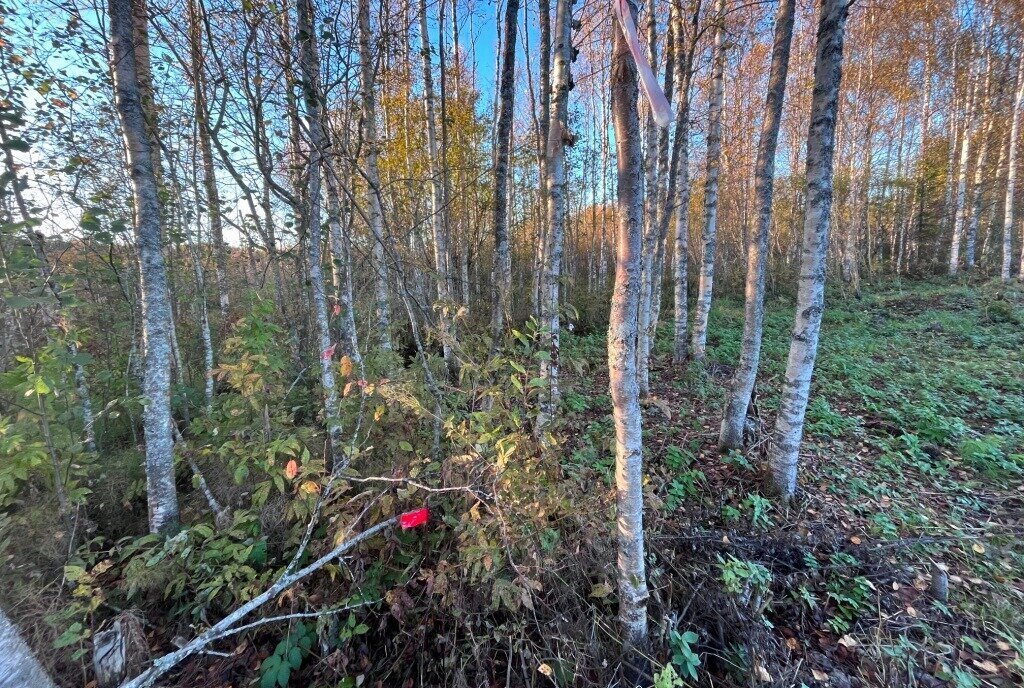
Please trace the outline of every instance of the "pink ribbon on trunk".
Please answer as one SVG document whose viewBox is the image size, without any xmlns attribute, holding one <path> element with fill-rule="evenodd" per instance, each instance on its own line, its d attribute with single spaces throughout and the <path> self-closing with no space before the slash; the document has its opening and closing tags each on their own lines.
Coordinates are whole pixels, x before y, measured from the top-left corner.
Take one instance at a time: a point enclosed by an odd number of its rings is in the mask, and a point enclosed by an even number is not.
<svg viewBox="0 0 1024 688">
<path fill-rule="evenodd" d="M 640 75 L 641 85 L 651 107 L 652 114 L 655 121 L 660 127 L 667 128 L 672 119 L 672 113 L 671 108 L 654 74 L 645 54 L 640 47 L 637 30 L 628 5 L 628 0 L 612 0 L 613 7 Z"/>
</svg>

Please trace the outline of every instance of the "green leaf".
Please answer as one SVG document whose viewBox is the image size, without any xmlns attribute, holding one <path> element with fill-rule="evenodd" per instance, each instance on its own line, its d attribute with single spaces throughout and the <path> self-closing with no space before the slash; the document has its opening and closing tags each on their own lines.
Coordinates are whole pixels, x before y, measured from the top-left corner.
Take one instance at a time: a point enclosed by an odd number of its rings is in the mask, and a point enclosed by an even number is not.
<svg viewBox="0 0 1024 688">
<path fill-rule="evenodd" d="M 277 673 L 277 683 L 281 688 L 285 688 L 290 681 L 291 667 L 287 664 L 282 664 Z"/>
<path fill-rule="evenodd" d="M 412 445 L 407 441 L 404 440 L 399 442 L 399 445 L 402 450 L 410 453 L 413 449 Z"/>
</svg>

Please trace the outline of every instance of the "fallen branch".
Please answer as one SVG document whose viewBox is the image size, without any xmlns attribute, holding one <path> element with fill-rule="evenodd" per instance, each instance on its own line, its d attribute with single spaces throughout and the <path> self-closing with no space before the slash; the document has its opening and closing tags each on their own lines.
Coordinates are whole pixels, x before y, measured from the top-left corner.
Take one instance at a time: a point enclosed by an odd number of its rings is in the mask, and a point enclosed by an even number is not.
<svg viewBox="0 0 1024 688">
<path fill-rule="evenodd" d="M 397 517 L 393 517 L 371 527 L 353 538 L 340 544 L 323 556 L 300 570 L 282 575 L 277 582 L 258 596 L 243 605 L 178 650 L 157 659 L 149 669 L 129 681 L 122 683 L 120 688 L 147 688 L 153 685 L 155 681 L 186 659 L 202 651 L 208 644 L 228 635 L 238 622 L 286 589 L 298 581 L 310 575 L 354 547 L 397 523 Z"/>
</svg>

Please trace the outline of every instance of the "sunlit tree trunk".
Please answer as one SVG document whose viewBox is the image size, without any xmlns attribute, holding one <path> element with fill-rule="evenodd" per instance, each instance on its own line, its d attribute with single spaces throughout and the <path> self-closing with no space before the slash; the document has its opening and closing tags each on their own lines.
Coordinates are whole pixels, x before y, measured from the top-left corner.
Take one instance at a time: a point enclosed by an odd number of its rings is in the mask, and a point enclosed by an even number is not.
<svg viewBox="0 0 1024 688">
<path fill-rule="evenodd" d="M 570 71 L 572 59 L 572 0 L 558 0 L 556 8 L 555 36 L 553 48 L 554 62 L 548 136 L 546 151 L 547 248 L 545 254 L 541 300 L 541 345 L 548 355 L 541 360 L 540 373 L 544 384 L 537 424 L 542 433 L 548 422 L 556 415 L 560 398 L 559 382 L 560 328 L 559 298 L 563 248 L 567 214 L 566 161 L 565 148 L 572 140 L 568 119 L 568 103 L 572 82 Z"/>
<path fill-rule="evenodd" d="M 949 259 L 948 275 L 952 277 L 956 276 L 959 271 L 961 245 L 965 229 L 967 211 L 967 181 L 969 170 L 971 140 L 974 130 L 973 124 L 975 105 L 978 95 L 976 76 L 972 73 L 969 86 L 969 94 L 963 127 L 955 204 L 955 217 Z"/>
<path fill-rule="evenodd" d="M 302 87 L 309 141 L 309 160 L 307 172 L 306 204 L 303 222 L 306 238 L 308 280 L 312 291 L 313 318 L 315 329 L 315 353 L 319 361 L 324 398 L 324 419 L 330 436 L 332 467 L 337 468 L 343 465 L 343 440 L 338 422 L 338 395 L 336 387 L 333 352 L 335 348 L 331 346 L 325 283 L 322 270 L 321 246 L 322 242 L 321 215 L 321 170 L 327 145 L 327 138 L 323 127 L 322 92 L 319 85 L 319 60 L 312 14 L 313 10 L 311 0 L 297 0 L 297 32 L 299 44 L 299 63 L 302 74 Z"/>
<path fill-rule="evenodd" d="M 841 80 L 844 32 L 851 0 L 822 0 L 818 25 L 810 124 L 807 142 L 807 204 L 802 243 L 800 271 L 795 320 L 770 462 L 774 486 L 781 498 L 788 500 L 795 494 L 799 451 L 823 312 L 827 253 L 833 195 L 833 161 L 839 89 Z"/>
<path fill-rule="evenodd" d="M 755 197 L 757 217 L 752 227 L 754 235 L 748 238 L 745 295 L 745 317 L 739 364 L 732 379 L 721 426 L 719 445 L 722 450 L 741 448 L 748 407 L 755 382 L 759 360 L 763 326 L 766 259 L 769 232 L 771 227 L 775 158 L 782 113 L 795 14 L 795 0 L 781 0 L 776 19 L 773 49 L 764 119 L 762 123 L 755 172 Z"/>
<path fill-rule="evenodd" d="M 705 358 L 708 322 L 711 307 L 717 242 L 717 221 L 721 144 L 721 125 L 724 88 L 726 0 L 716 0 L 714 12 L 715 29 L 707 140 L 707 158 L 704 205 L 704 223 L 702 233 L 701 269 L 699 278 L 690 354 L 695 359 Z"/>
<path fill-rule="evenodd" d="M 635 660 L 644 653 L 648 642 L 647 599 L 643 521 L 642 429 L 636 357 L 638 312 L 640 292 L 642 236 L 642 182 L 643 166 L 637 105 L 638 94 L 637 73 L 623 30 L 618 26 L 613 29 L 613 49 L 611 75 L 612 113 L 617 152 L 618 190 L 615 278 L 609 321 L 608 342 L 609 377 L 616 437 L 616 478 L 618 521 L 618 571 L 619 615 L 627 658 Z M 636 10 L 632 0 L 620 0 L 634 17 Z"/>
<path fill-rule="evenodd" d="M 171 355 L 170 348 L 170 306 L 165 265 L 162 252 L 160 206 L 150 138 L 147 133 L 137 73 L 133 28 L 133 3 L 129 0 L 109 0 L 108 7 L 111 37 L 110 56 L 115 92 L 115 101 L 130 169 L 141 279 L 145 364 L 143 392 L 145 397 L 144 424 L 149 524 L 150 532 L 168 532 L 178 528 L 179 512 L 174 473 L 170 399 Z M 135 0 L 136 5 L 145 0 Z"/>
<path fill-rule="evenodd" d="M 496 343 L 504 332 L 506 316 L 508 312 L 512 278 L 508 225 L 507 193 L 515 86 L 515 51 L 517 28 L 518 0 L 509 0 L 506 9 L 502 64 L 498 91 L 499 105 L 497 132 L 497 149 L 494 162 L 493 227 L 495 242 L 494 283 L 494 301 L 492 313 L 492 335 Z"/>
<path fill-rule="evenodd" d="M 993 97 L 992 82 L 992 64 L 993 60 L 989 57 L 989 64 L 986 70 L 985 85 L 981 94 L 985 102 L 982 109 L 978 148 L 973 180 L 971 187 L 972 204 L 969 218 L 967 222 L 965 242 L 965 263 L 968 270 L 974 269 L 976 260 L 976 248 L 985 187 L 983 183 L 994 125 L 994 120 L 988 100 Z"/>
<path fill-rule="evenodd" d="M 1018 58 L 1017 81 L 1017 89 L 1013 108 L 1009 147 L 1007 181 L 1003 223 L 1001 277 L 1005 281 L 1011 279 L 1012 244 L 1015 216 L 1014 200 L 1016 189 L 1016 170 L 1018 163 L 1019 150 L 1018 146 L 1024 98 L 1024 53 Z M 1024 281 L 1024 246 L 1022 246 L 1021 269 L 1020 279 Z"/>
</svg>

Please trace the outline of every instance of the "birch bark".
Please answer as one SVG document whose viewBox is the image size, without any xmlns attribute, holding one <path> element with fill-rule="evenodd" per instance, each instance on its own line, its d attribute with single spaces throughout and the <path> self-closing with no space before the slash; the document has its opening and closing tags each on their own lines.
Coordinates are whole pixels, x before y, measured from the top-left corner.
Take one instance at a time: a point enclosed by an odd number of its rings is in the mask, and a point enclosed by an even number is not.
<svg viewBox="0 0 1024 688">
<path fill-rule="evenodd" d="M 841 83 L 844 32 L 851 0 L 822 0 L 818 27 L 810 124 L 807 143 L 807 203 L 802 242 L 800 275 L 795 320 L 770 463 L 774 485 L 781 498 L 788 501 L 795 493 L 799 450 L 823 312 L 827 253 L 833 195 L 833 162 L 839 88 Z"/>
<path fill-rule="evenodd" d="M 1001 277 L 1004 281 L 1011 279 L 1012 245 L 1012 237 L 1014 229 L 1015 215 L 1014 200 L 1016 189 L 1016 172 L 1019 152 L 1018 143 L 1020 132 L 1024 95 L 1024 53 L 1018 58 L 1017 81 L 1017 89 L 1013 107 L 1008 160 L 1007 185 L 1006 191 L 1003 224 Z M 1024 281 L 1024 250 L 1022 250 L 1020 279 Z"/>
<path fill-rule="evenodd" d="M 642 179 L 643 169 L 637 101 L 638 97 L 637 69 L 631 57 L 626 37 L 620 27 L 614 28 L 611 76 L 612 113 L 617 153 L 618 212 L 616 219 L 616 250 L 615 281 L 611 305 L 608 336 L 609 377 L 616 437 L 616 476 L 618 523 L 618 564 L 619 615 L 627 657 L 640 656 L 646 648 L 648 628 L 643 515 L 641 414 L 637 376 L 637 319 L 640 293 L 642 234 Z M 633 0 L 621 0 L 635 17 L 636 10 Z"/>
<path fill-rule="evenodd" d="M 755 383 L 761 346 L 764 312 L 765 271 L 769 231 L 771 226 L 775 157 L 783 107 L 795 13 L 795 0 L 781 0 L 776 19 L 772 59 L 769 77 L 765 114 L 762 124 L 755 171 L 755 197 L 757 217 L 748 241 L 745 293 L 745 317 L 739 364 L 732 379 L 720 432 L 719 445 L 722 450 L 741 449 L 748 407 Z"/>
<path fill-rule="evenodd" d="M 711 306 L 717 242 L 717 218 L 721 145 L 721 125 L 724 88 L 726 0 L 716 0 L 714 11 L 715 30 L 714 39 L 714 51 L 707 140 L 707 159 L 704 206 L 704 223 L 702 233 L 702 254 L 690 355 L 696 360 L 703 359 L 706 353 L 707 329 Z"/>
<path fill-rule="evenodd" d="M 111 36 L 110 57 L 115 93 L 115 101 L 130 170 L 141 279 L 144 353 L 145 358 L 143 392 L 145 398 L 144 425 L 149 526 L 151 532 L 168 532 L 178 528 L 179 512 L 174 475 L 170 396 L 171 359 L 170 344 L 171 316 L 165 264 L 162 251 L 160 205 L 151 139 L 148 133 L 139 86 L 133 25 L 133 10 L 144 4 L 143 0 L 108 0 L 108 10 Z"/>
</svg>

